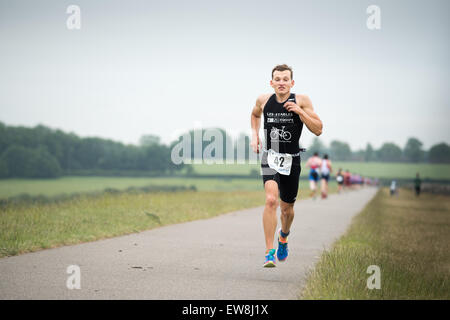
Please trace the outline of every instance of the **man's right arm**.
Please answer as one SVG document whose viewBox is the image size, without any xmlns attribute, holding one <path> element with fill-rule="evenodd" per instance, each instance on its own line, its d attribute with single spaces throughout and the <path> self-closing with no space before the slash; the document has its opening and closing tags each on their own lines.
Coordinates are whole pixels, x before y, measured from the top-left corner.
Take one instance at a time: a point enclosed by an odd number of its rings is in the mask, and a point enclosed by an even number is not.
<svg viewBox="0 0 450 320">
<path fill-rule="evenodd" d="M 262 109 L 262 105 L 264 97 L 264 95 L 260 95 L 257 99 L 254 107 L 253 108 L 251 115 L 251 123 L 252 133 L 251 146 L 254 152 L 259 153 L 260 149 L 259 131 L 261 122 Z"/>
</svg>

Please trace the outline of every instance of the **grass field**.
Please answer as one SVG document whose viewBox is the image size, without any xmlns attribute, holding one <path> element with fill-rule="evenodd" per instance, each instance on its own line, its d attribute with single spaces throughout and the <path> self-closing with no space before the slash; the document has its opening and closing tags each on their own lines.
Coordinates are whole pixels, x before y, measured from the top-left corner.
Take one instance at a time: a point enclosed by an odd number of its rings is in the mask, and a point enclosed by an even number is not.
<svg viewBox="0 0 450 320">
<path fill-rule="evenodd" d="M 309 276 L 307 284 L 300 297 L 304 299 L 450 299 L 450 252 L 448 246 L 450 242 L 450 197 L 424 193 L 417 199 L 411 190 L 401 189 L 398 196 L 390 197 L 388 189 L 384 188 L 380 190 L 376 196 L 359 215 L 354 218 L 348 232 L 337 241 L 329 251 L 324 252 L 316 266 Z M 381 289 L 367 289 L 367 280 L 370 275 L 366 272 L 369 265 L 376 265 L 380 267 L 381 275 Z"/>
<path fill-rule="evenodd" d="M 112 188 L 122 190 L 132 186 L 139 187 L 151 185 L 158 186 L 184 186 L 188 187 L 192 185 L 196 187 L 198 191 L 263 191 L 263 186 L 262 179 L 230 179 L 226 178 L 222 179 L 198 178 L 135 178 L 113 177 L 64 177 L 57 179 L 12 179 L 0 180 L 0 199 L 18 195 L 24 193 L 35 196 L 39 195 L 50 196 L 56 196 L 62 194 L 70 194 L 75 193 L 101 191 L 107 188 Z M 307 181 L 303 180 L 300 183 L 301 196 L 303 191 L 309 188 Z M 332 192 L 337 188 L 335 181 L 330 181 L 330 190 Z"/>
<path fill-rule="evenodd" d="M 102 191 L 107 188 L 123 190 L 129 187 L 140 187 L 152 185 L 157 186 L 194 186 L 200 191 L 216 191 L 261 190 L 262 183 L 260 178 L 251 179 L 245 178 L 214 178 L 188 177 L 123 177 L 69 176 L 56 179 L 0 179 L 0 199 L 25 193 L 33 196 L 40 195 L 51 196 L 84 192 Z M 368 176 L 383 178 L 400 178 L 413 179 L 416 172 L 420 172 L 422 179 L 430 178 L 450 181 L 450 164 L 419 164 L 397 163 L 371 163 L 349 162 L 341 163 L 337 162 L 332 165 L 336 171 L 339 167 Z M 195 174 L 204 175 L 249 175 L 252 169 L 259 171 L 259 165 L 240 165 L 236 164 L 226 165 L 215 164 L 211 165 L 205 164 L 193 165 Z M 301 189 L 308 187 L 305 180 L 309 174 L 307 168 L 303 168 L 301 174 Z"/>
<path fill-rule="evenodd" d="M 392 163 L 370 162 L 332 162 L 335 173 L 340 167 L 344 170 L 348 169 L 352 172 L 368 176 L 382 178 L 406 178 L 414 179 L 417 171 L 419 172 L 422 178 L 450 180 L 450 164 L 429 164 L 421 163 L 417 164 L 409 163 Z M 241 174 L 245 175 L 249 174 L 252 169 L 259 171 L 259 165 L 255 164 L 234 164 L 228 165 L 214 164 L 210 165 L 206 164 L 197 164 L 192 166 L 194 167 L 194 172 L 201 174 Z M 301 176 L 306 178 L 308 174 L 308 169 L 303 168 Z M 302 166 L 306 162 L 302 159 Z"/>
<path fill-rule="evenodd" d="M 56 179 L 6 179 L 0 180 L 0 198 L 5 198 L 24 193 L 31 195 L 36 195 L 55 196 L 63 193 L 70 194 L 74 193 L 100 191 L 109 188 L 123 190 L 131 186 L 140 187 L 151 185 L 162 186 L 189 186 L 193 185 L 200 191 L 222 191 L 245 190 L 261 190 L 262 186 L 262 182 L 258 179 L 212 179 L 190 178 L 172 178 L 170 177 L 156 178 L 116 177 L 64 177 Z"/>
<path fill-rule="evenodd" d="M 48 248 L 90 241 L 142 231 L 165 225 L 212 217 L 220 214 L 251 207 L 259 206 L 264 204 L 264 191 L 254 191 L 222 192 L 203 191 L 197 192 L 192 191 L 168 193 L 126 194 L 104 194 L 96 198 L 81 197 L 55 204 L 27 206 L 10 206 L 0 210 L 0 256 L 13 255 Z"/>
</svg>

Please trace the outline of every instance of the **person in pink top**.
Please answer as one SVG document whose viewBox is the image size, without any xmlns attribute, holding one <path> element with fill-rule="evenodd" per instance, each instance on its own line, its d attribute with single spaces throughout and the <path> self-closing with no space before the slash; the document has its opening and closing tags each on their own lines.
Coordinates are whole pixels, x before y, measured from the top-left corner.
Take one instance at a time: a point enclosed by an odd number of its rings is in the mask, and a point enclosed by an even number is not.
<svg viewBox="0 0 450 320">
<path fill-rule="evenodd" d="M 311 198 L 312 196 L 314 200 L 316 196 L 317 183 L 319 179 L 319 169 L 322 163 L 322 161 L 318 155 L 318 152 L 315 152 L 314 155 L 307 160 L 306 167 L 310 168 L 309 178 L 309 182 L 311 191 Z"/>
</svg>

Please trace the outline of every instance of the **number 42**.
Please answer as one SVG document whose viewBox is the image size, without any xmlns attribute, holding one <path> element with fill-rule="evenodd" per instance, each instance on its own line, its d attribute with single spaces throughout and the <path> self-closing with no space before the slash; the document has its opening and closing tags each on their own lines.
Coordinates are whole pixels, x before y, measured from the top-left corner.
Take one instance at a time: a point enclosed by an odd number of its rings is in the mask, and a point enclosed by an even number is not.
<svg viewBox="0 0 450 320">
<path fill-rule="evenodd" d="M 282 167 L 283 167 L 284 157 L 280 157 L 278 162 L 278 157 L 275 157 L 274 162 L 277 166 Z"/>
</svg>

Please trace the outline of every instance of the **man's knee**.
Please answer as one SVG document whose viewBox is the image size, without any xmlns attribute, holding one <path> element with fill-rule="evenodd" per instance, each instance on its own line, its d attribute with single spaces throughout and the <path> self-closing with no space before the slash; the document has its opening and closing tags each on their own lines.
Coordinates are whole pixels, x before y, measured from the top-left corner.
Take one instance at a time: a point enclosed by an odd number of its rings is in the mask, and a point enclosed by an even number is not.
<svg viewBox="0 0 450 320">
<path fill-rule="evenodd" d="M 284 203 L 280 206 L 281 213 L 282 215 L 287 217 L 295 215 L 294 214 L 294 208 L 293 210 L 294 204 Z"/>
<path fill-rule="evenodd" d="M 266 196 L 266 206 L 270 208 L 277 208 L 278 204 L 278 200 L 276 196 L 269 194 L 267 195 Z"/>
</svg>

